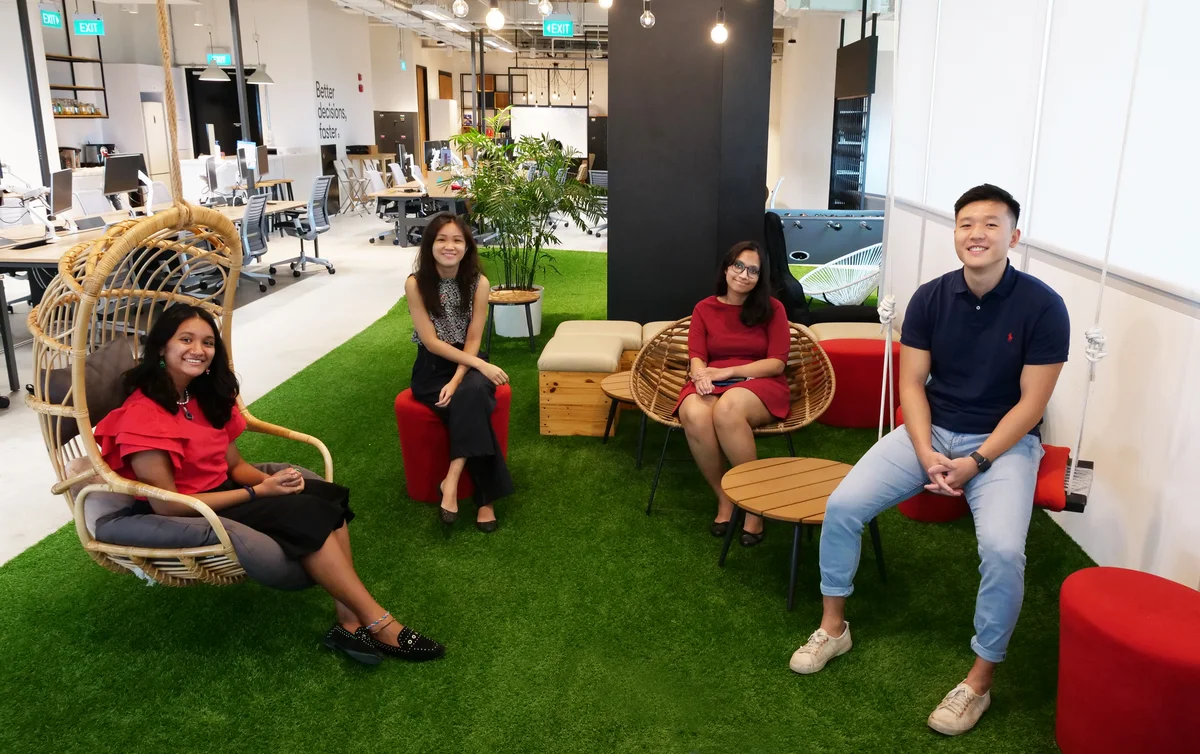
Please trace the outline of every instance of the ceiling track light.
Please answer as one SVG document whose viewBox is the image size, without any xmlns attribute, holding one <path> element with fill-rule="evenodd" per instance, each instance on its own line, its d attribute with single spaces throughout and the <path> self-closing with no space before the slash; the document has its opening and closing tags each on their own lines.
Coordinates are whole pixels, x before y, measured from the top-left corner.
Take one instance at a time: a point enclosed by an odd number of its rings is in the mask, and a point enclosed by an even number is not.
<svg viewBox="0 0 1200 754">
<path fill-rule="evenodd" d="M 199 80 L 203 81 L 224 82 L 230 81 L 228 74 L 214 63 L 210 63 L 199 76 Z M 212 31 L 209 32 L 210 42 L 210 54 L 214 54 L 214 50 L 212 38 Z"/>
<path fill-rule="evenodd" d="M 466 0 L 454 0 L 451 7 L 452 13 L 459 18 L 465 18 L 469 12 L 469 7 Z"/>
<path fill-rule="evenodd" d="M 722 5 L 717 13 L 717 21 L 711 31 L 710 36 L 713 42 L 718 44 L 722 44 L 728 39 L 728 31 L 725 25 L 725 13 Z"/>
<path fill-rule="evenodd" d="M 553 13 L 553 6 L 551 0 L 540 0 L 537 5 L 537 10 L 541 16 L 546 17 Z"/>
<path fill-rule="evenodd" d="M 648 29 L 652 28 L 655 24 L 656 19 L 650 8 L 650 0 L 643 0 L 643 6 L 644 12 L 640 15 L 639 21 L 642 27 Z"/>
<path fill-rule="evenodd" d="M 498 0 L 490 0 L 490 8 L 485 18 L 485 22 L 488 28 L 494 31 L 498 31 L 503 28 L 506 20 L 504 15 L 499 7 Z"/>
</svg>

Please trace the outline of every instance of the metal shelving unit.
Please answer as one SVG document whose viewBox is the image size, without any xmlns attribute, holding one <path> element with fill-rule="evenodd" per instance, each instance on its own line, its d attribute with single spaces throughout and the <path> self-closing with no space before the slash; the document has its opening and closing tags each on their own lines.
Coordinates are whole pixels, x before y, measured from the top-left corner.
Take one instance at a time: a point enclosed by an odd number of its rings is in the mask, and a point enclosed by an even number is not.
<svg viewBox="0 0 1200 754">
<path fill-rule="evenodd" d="M 71 41 L 72 34 L 68 25 L 64 24 L 64 31 L 67 47 L 67 55 L 46 53 L 45 58 L 48 62 L 68 62 L 71 78 L 70 84 L 50 83 L 49 88 L 52 92 L 56 91 L 89 92 L 101 92 L 103 100 L 101 112 L 93 114 L 57 114 L 52 117 L 56 119 L 87 119 L 108 118 L 109 108 L 108 104 L 100 38 L 96 37 L 97 58 L 74 56 Z M 99 66 L 100 76 L 100 86 L 86 86 L 78 84 L 75 66 L 80 64 L 90 64 Z M 95 12 L 95 2 L 92 2 L 93 12 Z"/>
</svg>

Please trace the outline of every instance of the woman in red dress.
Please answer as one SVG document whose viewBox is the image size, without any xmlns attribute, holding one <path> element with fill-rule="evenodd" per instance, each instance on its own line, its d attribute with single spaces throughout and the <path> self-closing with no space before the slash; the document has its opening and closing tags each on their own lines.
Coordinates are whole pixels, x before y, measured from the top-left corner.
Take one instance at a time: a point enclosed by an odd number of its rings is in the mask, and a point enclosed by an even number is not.
<svg viewBox="0 0 1200 754">
<path fill-rule="evenodd" d="M 696 463 L 718 498 L 717 516 L 709 531 L 715 536 L 724 537 L 733 511 L 733 502 L 722 490 L 721 479 L 724 472 L 722 452 L 733 466 L 757 459 L 753 428 L 787 417 L 791 400 L 784 372 L 790 347 L 790 329 L 784 306 L 771 295 L 767 258 L 755 242 L 742 242 L 732 247 L 723 260 L 717 284 L 717 294 L 699 302 L 693 311 L 689 334 L 690 381 L 683 389 L 676 409 Z M 762 541 L 763 524 L 760 517 L 747 514 L 740 543 L 750 548 Z"/>
<path fill-rule="evenodd" d="M 269 476 L 243 461 L 234 442 L 247 425 L 237 406 L 238 382 L 233 373 L 217 325 L 208 311 L 179 303 L 161 314 L 148 334 L 141 363 L 123 377 L 128 399 L 95 427 L 94 436 L 109 467 L 123 477 L 198 499 L 224 518 L 237 521 L 274 539 L 288 558 L 299 561 L 311 578 L 334 598 L 337 619 L 325 638 L 325 645 L 365 664 L 378 664 L 383 656 L 415 661 L 434 659 L 445 654 L 443 646 L 394 620 L 369 593 L 353 568 L 347 524 L 355 517 L 348 505 L 349 489 L 320 480 L 306 480 L 293 467 Z M 137 500 L 129 513 L 196 517 L 196 510 L 179 502 Z"/>
</svg>

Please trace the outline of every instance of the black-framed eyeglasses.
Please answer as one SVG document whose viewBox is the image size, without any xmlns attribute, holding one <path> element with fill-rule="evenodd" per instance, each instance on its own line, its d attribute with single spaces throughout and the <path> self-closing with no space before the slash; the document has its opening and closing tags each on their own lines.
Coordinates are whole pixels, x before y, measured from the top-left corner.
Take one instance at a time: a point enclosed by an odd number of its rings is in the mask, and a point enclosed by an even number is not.
<svg viewBox="0 0 1200 754">
<path fill-rule="evenodd" d="M 746 273 L 751 278 L 758 278 L 760 274 L 760 268 L 757 266 L 744 264 L 742 261 L 738 260 L 731 265 L 736 274 Z"/>
</svg>

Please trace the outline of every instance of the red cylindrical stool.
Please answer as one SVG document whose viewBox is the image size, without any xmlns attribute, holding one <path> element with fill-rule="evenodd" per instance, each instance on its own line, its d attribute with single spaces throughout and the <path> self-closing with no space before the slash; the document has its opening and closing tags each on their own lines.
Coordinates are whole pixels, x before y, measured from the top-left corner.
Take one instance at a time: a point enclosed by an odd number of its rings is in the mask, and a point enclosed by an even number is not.
<svg viewBox="0 0 1200 754">
<path fill-rule="evenodd" d="M 897 509 L 903 515 L 915 521 L 931 523 L 941 523 L 954 521 L 970 513 L 970 509 L 965 497 L 951 497 L 923 491 L 898 505 Z M 898 429 L 903 423 L 902 410 L 897 406 L 895 422 Z"/>
<path fill-rule="evenodd" d="M 431 408 L 415 400 L 410 389 L 405 389 L 395 399 L 395 411 L 402 454 L 407 493 L 411 499 L 429 503 L 440 503 L 441 496 L 437 486 L 445 477 L 450 462 L 448 436 L 445 425 Z M 491 424 L 503 454 L 507 458 L 508 431 L 512 389 L 506 384 L 496 388 L 496 406 L 491 415 Z M 458 499 L 468 499 L 474 494 L 474 488 L 468 474 L 464 473 L 459 480 Z"/>
<path fill-rule="evenodd" d="M 1194 754 L 1200 747 L 1200 640 L 1200 593 L 1178 583 L 1146 573 L 1119 568 L 1097 567 L 1074 572 L 1063 582 L 1060 595 L 1060 645 L 1056 729 L 1056 741 L 1065 754 L 1125 754 L 1129 752 L 1153 752 L 1157 754 Z"/>
<path fill-rule="evenodd" d="M 819 345 L 829 356 L 836 379 L 836 388 L 831 406 L 817 419 L 820 423 L 830 426 L 849 428 L 874 428 L 878 426 L 883 363 L 887 340 L 874 339 L 838 338 L 820 341 Z M 894 394 L 898 402 L 898 365 L 901 347 L 899 342 L 893 341 L 893 387 L 897 390 Z"/>
</svg>

